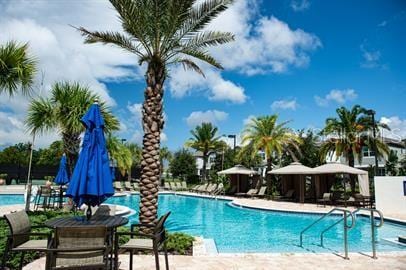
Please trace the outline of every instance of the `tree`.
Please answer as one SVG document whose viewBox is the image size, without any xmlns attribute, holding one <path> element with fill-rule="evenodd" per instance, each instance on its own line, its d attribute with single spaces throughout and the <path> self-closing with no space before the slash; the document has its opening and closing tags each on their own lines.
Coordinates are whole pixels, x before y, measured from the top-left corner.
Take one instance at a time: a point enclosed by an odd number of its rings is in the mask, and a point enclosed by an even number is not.
<svg viewBox="0 0 406 270">
<path fill-rule="evenodd" d="M 164 163 L 165 161 L 170 162 L 170 161 L 172 158 L 172 154 L 170 150 L 166 147 L 161 147 L 160 150 L 160 157 L 161 173 L 162 174 L 164 170 Z"/>
<path fill-rule="evenodd" d="M 236 155 L 236 159 L 237 163 L 242 165 L 248 168 L 252 168 L 259 167 L 261 166 L 263 162 L 263 158 L 261 157 L 260 153 L 254 151 L 251 144 L 251 146 L 246 145 L 248 146 L 244 147 L 237 147 Z"/>
<path fill-rule="evenodd" d="M 399 174 L 401 176 L 406 176 L 406 156 L 405 156 L 401 159 L 400 163 Z"/>
<path fill-rule="evenodd" d="M 195 127 L 195 129 L 190 131 L 192 136 L 185 144 L 185 146 L 192 148 L 197 151 L 201 152 L 203 160 L 202 175 L 202 181 L 205 182 L 207 173 L 206 169 L 209 156 L 217 151 L 222 149 L 223 145 L 225 144 L 217 135 L 218 128 L 214 126 L 210 123 L 203 123 Z"/>
<path fill-rule="evenodd" d="M 298 132 L 298 136 L 302 142 L 299 146 L 299 148 L 301 155 L 299 155 L 298 160 L 301 164 L 312 168 L 321 165 L 320 154 L 320 148 L 319 143 L 320 139 L 318 135 L 314 134 L 313 131 L 309 130 L 308 129 L 306 133 L 303 129 Z M 282 166 L 286 166 L 293 162 L 293 159 L 290 154 L 285 152 L 281 158 L 281 162 Z M 292 152 L 296 149 L 291 149 Z"/>
<path fill-rule="evenodd" d="M 196 175 L 196 162 L 195 158 L 191 152 L 190 152 L 186 149 L 182 149 L 180 150 L 175 152 L 172 159 L 171 159 L 169 167 L 171 173 L 174 178 L 178 178 L 178 177 L 186 181 L 190 181 L 191 178 Z"/>
<path fill-rule="evenodd" d="M 120 172 L 123 176 L 127 173 L 130 178 L 131 172 L 131 170 L 133 162 L 132 153 L 128 147 L 124 144 L 122 142 L 119 138 L 109 135 L 107 138 L 106 142 L 106 146 L 108 150 L 110 159 L 115 161 L 118 169 L 120 170 Z"/>
<path fill-rule="evenodd" d="M 62 156 L 64 152 L 63 143 L 62 141 L 58 140 L 59 141 L 55 141 L 47 148 L 38 150 L 39 154 L 39 156 L 38 161 L 34 164 L 39 165 L 45 165 L 58 166 L 60 161 L 58 158 Z"/>
<path fill-rule="evenodd" d="M 19 167 L 28 165 L 30 149 L 31 145 L 28 143 L 20 143 L 4 148 L 0 153 L 0 164 L 4 164 L 11 165 L 11 164 L 16 165 Z"/>
<path fill-rule="evenodd" d="M 139 218 L 141 223 L 153 224 L 157 221 L 158 187 L 160 176 L 159 152 L 160 142 L 160 136 L 164 125 L 163 110 L 164 83 L 168 75 L 169 65 L 174 64 L 181 64 L 186 68 L 197 72 L 203 75 L 203 71 L 194 60 L 196 59 L 218 68 L 223 68 L 209 53 L 206 48 L 229 42 L 234 39 L 233 34 L 214 31 L 204 31 L 204 28 L 233 2 L 232 0 L 212 0 L 208 1 L 186 0 L 182 1 L 168 0 L 110 0 L 118 15 L 125 33 L 107 31 L 103 32 L 90 31 L 82 27 L 78 29 L 83 35 L 86 43 L 95 43 L 112 44 L 132 53 L 138 58 L 139 64 L 147 63 L 146 73 L 145 77 L 147 86 L 144 92 L 144 100 L 142 110 L 142 124 L 144 129 L 140 189 L 140 209 Z"/>
<path fill-rule="evenodd" d="M 28 44 L 19 44 L 14 41 L 11 41 L 0 47 L 0 94 L 4 92 L 9 94 L 9 96 L 13 96 L 20 88 L 23 94 L 28 94 L 31 90 L 36 72 L 36 60 L 28 54 Z"/>
<path fill-rule="evenodd" d="M 327 155 L 330 154 L 335 153 L 337 160 L 340 156 L 344 156 L 348 162 L 349 166 L 354 167 L 356 158 L 361 164 L 362 160 L 362 148 L 366 146 L 371 149 L 374 149 L 374 144 L 376 144 L 378 152 L 374 154 L 380 156 L 389 154 L 389 148 L 382 140 L 373 138 L 370 131 L 379 127 L 382 128 L 389 129 L 386 125 L 379 123 L 372 123 L 372 118 L 365 114 L 367 111 L 359 105 L 355 105 L 351 110 L 341 107 L 336 110 L 338 118 L 330 118 L 326 119 L 325 127 L 321 132 L 322 135 L 329 136 L 322 144 L 320 151 L 320 158 L 324 161 Z M 355 178 L 351 177 L 350 181 L 351 185 L 351 191 L 355 193 Z"/>
<path fill-rule="evenodd" d="M 296 162 L 297 158 L 292 148 L 299 152 L 300 152 L 299 146 L 303 141 L 286 126 L 287 122 L 277 123 L 278 115 L 272 115 L 268 116 L 265 116 L 254 118 L 251 122 L 247 124 L 243 132 L 243 136 L 242 143 L 244 146 L 239 155 L 244 155 L 249 154 L 253 157 L 258 154 L 259 151 L 264 151 L 267 163 L 267 172 L 271 170 L 274 156 L 280 156 L 287 151 Z"/>
<path fill-rule="evenodd" d="M 39 98 L 32 101 L 29 108 L 26 123 L 31 133 L 35 134 L 48 132 L 52 130 L 57 130 L 61 135 L 63 143 L 64 152 L 67 156 L 68 166 L 71 172 L 79 152 L 80 142 L 80 134 L 86 129 L 81 121 L 82 116 L 86 113 L 90 106 L 97 100 L 99 100 L 101 111 L 105 121 L 105 132 L 110 132 L 119 129 L 119 122 L 112 114 L 107 106 L 100 99 L 97 95 L 91 93 L 87 87 L 82 86 L 78 83 L 59 82 L 53 85 L 50 98 Z"/>
<path fill-rule="evenodd" d="M 398 171 L 397 166 L 398 168 L 398 157 L 395 151 L 391 150 L 389 153 L 385 166 L 386 172 L 391 176 L 396 176 Z"/>
</svg>

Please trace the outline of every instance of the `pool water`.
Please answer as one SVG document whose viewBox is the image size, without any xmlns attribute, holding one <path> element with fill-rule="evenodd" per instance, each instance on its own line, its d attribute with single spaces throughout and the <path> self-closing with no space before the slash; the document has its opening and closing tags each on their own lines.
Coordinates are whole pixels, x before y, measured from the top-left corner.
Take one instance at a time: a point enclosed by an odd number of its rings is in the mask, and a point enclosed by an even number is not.
<svg viewBox="0 0 406 270">
<path fill-rule="evenodd" d="M 24 196 L 22 195 L 0 195 L 0 206 L 5 205 L 22 204 L 24 204 Z"/>
<path fill-rule="evenodd" d="M 219 252 L 223 253 L 240 252 L 343 252 L 343 231 L 341 223 L 325 234 L 324 247 L 320 246 L 319 232 L 341 218 L 341 216 L 333 216 L 329 217 L 305 233 L 303 239 L 303 248 L 299 246 L 299 240 L 300 232 L 314 221 L 318 219 L 320 215 L 290 213 L 286 212 L 276 212 L 242 208 L 230 206 L 229 201 L 217 200 L 167 194 L 159 196 L 159 216 L 168 211 L 172 212 L 166 224 L 168 230 L 174 232 L 184 232 L 196 236 L 201 236 L 214 239 Z M 371 252 L 371 242 L 370 238 L 371 230 L 368 217 L 358 216 L 356 226 L 349 231 L 349 252 Z M 396 238 L 400 235 L 406 235 L 406 227 L 387 222 L 377 230 L 377 251 L 406 251 L 406 248 L 387 242 L 383 238 Z M 139 195 L 110 198 L 107 202 L 126 206 L 138 211 L 139 201 Z M 130 223 L 138 223 L 138 215 L 136 214 L 130 217 Z"/>
</svg>

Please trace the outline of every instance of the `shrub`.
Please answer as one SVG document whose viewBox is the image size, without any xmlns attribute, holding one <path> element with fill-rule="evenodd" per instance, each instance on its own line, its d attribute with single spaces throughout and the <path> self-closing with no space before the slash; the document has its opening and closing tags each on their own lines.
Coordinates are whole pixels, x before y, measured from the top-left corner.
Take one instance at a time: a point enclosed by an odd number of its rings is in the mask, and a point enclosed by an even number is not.
<svg viewBox="0 0 406 270">
<path fill-rule="evenodd" d="M 169 233 L 167 239 L 167 248 L 170 253 L 173 253 L 182 255 L 191 254 L 194 237 L 191 236 L 183 233 L 174 232 L 176 233 Z"/>
</svg>

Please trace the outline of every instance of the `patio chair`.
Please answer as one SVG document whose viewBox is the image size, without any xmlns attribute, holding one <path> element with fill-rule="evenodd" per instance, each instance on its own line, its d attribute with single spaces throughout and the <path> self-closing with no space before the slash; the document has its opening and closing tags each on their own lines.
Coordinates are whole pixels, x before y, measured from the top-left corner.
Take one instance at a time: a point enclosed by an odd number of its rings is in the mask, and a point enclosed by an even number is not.
<svg viewBox="0 0 406 270">
<path fill-rule="evenodd" d="M 217 188 L 217 184 L 210 184 L 206 189 L 204 193 L 211 195 Z"/>
<path fill-rule="evenodd" d="M 48 256 L 50 268 L 51 270 L 92 269 L 107 269 L 108 260 L 107 260 L 110 249 L 106 240 L 108 235 L 107 226 L 81 226 L 79 227 L 57 227 L 55 233 L 55 238 L 51 242 L 48 249 Z"/>
<path fill-rule="evenodd" d="M 169 270 L 168 257 L 166 245 L 166 233 L 164 225 L 170 213 L 169 212 L 162 216 L 161 216 L 156 225 L 144 224 L 131 224 L 131 232 L 117 232 L 115 240 L 116 248 L 115 246 L 116 255 L 119 250 L 130 251 L 130 256 L 129 269 L 132 270 L 133 268 L 133 253 L 139 251 L 153 251 L 155 258 L 156 270 L 160 270 L 159 263 L 159 251 L 164 250 L 166 270 Z M 137 226 L 138 230 L 141 227 L 147 227 L 152 229 L 152 234 L 145 234 L 134 230 Z M 128 242 L 122 245 L 118 245 L 120 236 L 129 236 L 131 237 Z M 135 237 L 142 237 L 140 238 L 133 238 Z"/>
<path fill-rule="evenodd" d="M 182 181 L 181 184 L 183 190 L 187 191 L 188 189 L 186 181 Z"/>
<path fill-rule="evenodd" d="M 204 193 L 208 187 L 209 185 L 209 183 L 205 184 L 204 184 L 199 187 L 196 192 L 199 193 Z"/>
<path fill-rule="evenodd" d="M 140 190 L 139 185 L 138 183 L 133 183 L 133 187 L 134 191 L 139 191 Z"/>
<path fill-rule="evenodd" d="M 35 197 L 34 202 L 34 209 L 37 210 L 38 210 L 39 207 L 42 206 L 44 210 L 50 207 L 51 203 L 51 201 L 52 199 L 54 204 L 55 200 L 55 197 L 51 188 L 52 187 L 46 186 L 40 186 Z"/>
<path fill-rule="evenodd" d="M 256 189 L 249 189 L 251 190 L 247 190 L 249 191 L 245 193 L 244 192 L 236 193 L 233 195 L 240 196 L 247 196 L 249 197 L 254 195 L 258 193 L 258 190 Z"/>
<path fill-rule="evenodd" d="M 169 182 L 165 182 L 164 185 L 164 189 L 166 190 L 170 190 L 171 188 L 169 184 Z"/>
<path fill-rule="evenodd" d="M 251 197 L 254 197 L 263 198 L 267 195 L 265 194 L 266 192 L 267 188 L 266 186 L 262 186 L 259 190 L 260 191 L 256 194 L 251 195 Z"/>
<path fill-rule="evenodd" d="M 176 188 L 177 190 L 182 191 L 183 189 L 183 188 L 180 182 L 175 182 Z"/>
<path fill-rule="evenodd" d="M 213 196 L 224 194 L 224 187 L 223 183 L 219 183 L 216 189 L 217 190 L 214 190 L 211 194 L 211 195 L 215 195 Z"/>
<path fill-rule="evenodd" d="M 43 225 L 31 226 L 29 218 L 25 211 L 18 211 L 8 214 L 4 215 L 4 217 L 7 222 L 10 231 L 6 241 L 5 249 L 3 254 L 2 265 L 3 270 L 6 265 L 7 261 L 10 252 L 20 252 L 21 254 L 19 269 L 22 269 L 24 258 L 25 252 L 34 251 L 45 252 L 47 248 L 49 242 L 51 238 L 51 234 L 49 233 L 32 232 L 32 229 L 46 227 Z M 46 238 L 41 240 L 31 240 L 31 236 Z"/>
<path fill-rule="evenodd" d="M 122 192 L 124 190 L 121 184 L 121 182 L 115 181 L 114 183 L 113 181 L 113 186 L 115 191 L 118 192 Z"/>
<path fill-rule="evenodd" d="M 325 206 L 323 207 L 326 207 L 326 204 L 329 203 L 331 204 L 332 202 L 331 197 L 332 199 L 332 194 L 330 193 L 324 193 L 322 198 L 317 200 L 318 204 L 321 203 Z"/>
<path fill-rule="evenodd" d="M 175 183 L 176 182 L 169 182 L 170 188 L 172 191 L 176 191 L 177 189 Z"/>
<path fill-rule="evenodd" d="M 130 192 L 134 191 L 134 190 L 130 182 L 129 181 L 125 181 L 124 184 L 124 186 L 125 190 Z"/>
</svg>

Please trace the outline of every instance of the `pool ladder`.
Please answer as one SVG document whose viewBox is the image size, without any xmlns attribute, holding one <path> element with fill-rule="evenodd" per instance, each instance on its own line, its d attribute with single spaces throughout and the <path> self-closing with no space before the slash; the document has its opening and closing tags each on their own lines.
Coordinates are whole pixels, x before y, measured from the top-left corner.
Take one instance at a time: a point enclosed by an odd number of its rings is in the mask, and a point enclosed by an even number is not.
<svg viewBox="0 0 406 270">
<path fill-rule="evenodd" d="M 324 248 L 324 235 L 326 232 L 340 223 L 343 222 L 344 240 L 344 249 L 345 259 L 349 259 L 348 254 L 348 230 L 352 229 L 355 225 L 356 221 L 356 214 L 361 210 L 370 212 L 371 232 L 372 254 L 373 254 L 372 258 L 377 259 L 376 252 L 376 240 L 375 242 L 376 234 L 376 228 L 383 226 L 383 215 L 379 210 L 373 209 L 362 208 L 358 208 L 352 212 L 346 209 L 338 208 L 334 208 L 300 232 L 300 246 L 303 247 L 303 234 L 317 223 L 336 212 L 343 212 L 343 217 L 325 229 L 320 233 L 320 243 Z M 379 224 L 375 223 L 375 213 L 377 213 L 380 220 Z M 347 221 L 349 216 L 351 219 L 351 223 L 349 226 Z"/>
</svg>

